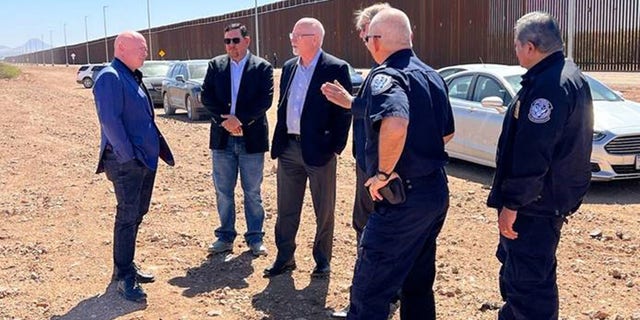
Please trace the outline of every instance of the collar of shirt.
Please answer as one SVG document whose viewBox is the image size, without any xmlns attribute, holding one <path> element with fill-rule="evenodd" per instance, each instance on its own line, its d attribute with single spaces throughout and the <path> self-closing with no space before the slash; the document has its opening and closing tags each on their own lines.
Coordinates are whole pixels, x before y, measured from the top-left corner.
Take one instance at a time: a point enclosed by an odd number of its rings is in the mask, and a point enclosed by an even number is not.
<svg viewBox="0 0 640 320">
<path fill-rule="evenodd" d="M 551 54 L 544 58 L 528 70 L 523 76 L 523 81 L 532 81 L 534 77 L 542 72 L 559 61 L 565 59 L 564 55 L 562 51 L 558 51 Z"/>
<path fill-rule="evenodd" d="M 229 57 L 230 61 L 232 67 L 238 67 L 242 70 L 248 60 L 249 54 L 250 56 L 250 52 L 248 49 L 244 57 L 238 62 L 237 62 L 230 58 Z"/>
<path fill-rule="evenodd" d="M 124 71 L 135 79 L 135 81 L 140 85 L 142 82 L 143 73 L 137 69 L 132 71 L 129 67 L 128 67 L 118 58 L 114 58 L 112 62 L 111 63 L 112 67 L 119 70 Z"/>
<path fill-rule="evenodd" d="M 413 50 L 409 48 L 405 49 L 402 49 L 395 52 L 385 59 L 385 60 L 381 65 L 393 66 L 393 62 L 397 60 L 403 61 L 402 57 L 403 58 L 405 58 L 408 56 L 413 56 L 414 54 Z"/>
<path fill-rule="evenodd" d="M 297 63 L 298 68 L 300 68 L 304 71 L 314 70 L 317 63 L 321 54 L 323 53 L 322 49 L 319 49 L 317 52 L 309 65 L 310 66 L 305 67 L 302 63 L 301 58 L 298 58 Z"/>
</svg>

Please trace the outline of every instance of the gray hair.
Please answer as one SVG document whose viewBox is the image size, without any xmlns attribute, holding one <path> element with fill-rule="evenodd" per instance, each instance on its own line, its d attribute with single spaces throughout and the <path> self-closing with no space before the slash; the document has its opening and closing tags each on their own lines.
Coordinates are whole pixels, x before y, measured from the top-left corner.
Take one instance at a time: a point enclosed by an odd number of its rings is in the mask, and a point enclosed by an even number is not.
<svg viewBox="0 0 640 320">
<path fill-rule="evenodd" d="M 549 14 L 544 12 L 536 11 L 527 14 L 518 19 L 514 28 L 514 33 L 515 37 L 522 45 L 530 41 L 534 46 L 534 47 L 542 53 L 551 53 L 557 51 L 561 51 L 563 48 L 563 43 L 561 34 L 556 20 Z"/>
<path fill-rule="evenodd" d="M 355 18 L 355 25 L 357 30 L 364 30 L 365 25 L 369 23 L 377 13 L 387 8 L 392 8 L 388 3 L 384 2 L 385 3 L 377 3 L 363 9 L 354 12 Z"/>
</svg>

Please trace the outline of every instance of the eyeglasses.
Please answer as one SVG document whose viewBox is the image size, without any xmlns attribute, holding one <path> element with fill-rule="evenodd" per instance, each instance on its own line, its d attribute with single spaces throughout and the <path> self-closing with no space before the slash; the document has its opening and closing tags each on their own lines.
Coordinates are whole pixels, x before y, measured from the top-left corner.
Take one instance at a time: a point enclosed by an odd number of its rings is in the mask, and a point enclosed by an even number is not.
<svg viewBox="0 0 640 320">
<path fill-rule="evenodd" d="M 241 39 L 242 38 L 224 38 L 224 43 L 227 45 L 231 44 L 233 42 L 235 44 L 236 44 L 240 43 Z"/>
<path fill-rule="evenodd" d="M 314 36 L 316 34 L 311 33 L 303 34 L 289 33 L 289 36 L 290 40 L 297 40 L 301 38 L 302 37 L 310 36 Z"/>
<path fill-rule="evenodd" d="M 368 40 L 371 38 L 382 38 L 382 36 L 380 35 L 366 35 L 363 37 L 363 41 L 366 43 L 368 43 Z"/>
</svg>

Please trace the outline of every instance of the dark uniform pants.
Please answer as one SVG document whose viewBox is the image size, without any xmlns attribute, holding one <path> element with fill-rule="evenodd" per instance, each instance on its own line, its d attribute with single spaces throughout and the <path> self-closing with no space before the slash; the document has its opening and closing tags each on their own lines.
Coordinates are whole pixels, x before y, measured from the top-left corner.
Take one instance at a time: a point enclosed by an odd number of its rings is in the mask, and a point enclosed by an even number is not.
<svg viewBox="0 0 640 320">
<path fill-rule="evenodd" d="M 334 230 L 334 216 L 336 193 L 336 159 L 335 154 L 328 163 L 323 166 L 308 166 L 303 160 L 301 147 L 298 141 L 290 140 L 284 152 L 278 157 L 277 180 L 277 200 L 278 214 L 275 227 L 275 240 L 278 251 L 276 263 L 286 263 L 293 260 L 296 247 L 295 241 L 301 218 L 301 213 L 307 181 L 308 178 L 316 219 L 316 232 L 313 247 L 313 257 L 318 267 L 326 267 L 330 265 Z"/>
<path fill-rule="evenodd" d="M 541 320 L 558 319 L 559 300 L 556 279 L 556 251 L 559 241 L 564 218 L 552 216 L 548 217 L 534 216 L 519 212 L 513 228 L 519 235 L 514 241 L 501 236 L 496 255 L 498 259 L 502 264 L 500 271 L 500 292 L 505 303 L 500 310 L 498 319 L 502 320 L 523 319 Z"/>
<path fill-rule="evenodd" d="M 401 319 L 435 319 L 435 303 L 432 289 L 435 273 L 436 239 L 443 225 L 449 204 L 447 183 L 444 171 L 439 171 L 429 176 L 417 179 L 405 179 L 407 199 L 403 205 L 390 206 L 379 202 L 375 207 L 375 212 L 371 214 L 365 228 L 359 249 L 360 253 L 356 263 L 351 291 L 351 301 L 348 319 L 359 319 L 363 320 L 388 319 L 389 305 L 397 293 L 401 288 Z"/>
<path fill-rule="evenodd" d="M 132 160 L 123 164 L 118 163 L 112 151 L 108 150 L 104 154 L 105 175 L 113 184 L 117 202 L 116 214 L 114 228 L 113 256 L 115 267 L 116 279 L 122 279 L 135 277 L 136 271 L 133 265 L 138 230 L 144 216 L 148 211 L 152 194 L 156 172 L 149 169 L 136 159 Z"/>
<path fill-rule="evenodd" d="M 354 202 L 352 222 L 353 227 L 356 232 L 357 242 L 358 246 L 359 246 L 362 234 L 370 214 L 374 211 L 374 204 L 371 198 L 368 194 L 368 190 L 364 185 L 368 178 L 366 172 L 358 166 L 356 164 L 356 188 Z"/>
</svg>

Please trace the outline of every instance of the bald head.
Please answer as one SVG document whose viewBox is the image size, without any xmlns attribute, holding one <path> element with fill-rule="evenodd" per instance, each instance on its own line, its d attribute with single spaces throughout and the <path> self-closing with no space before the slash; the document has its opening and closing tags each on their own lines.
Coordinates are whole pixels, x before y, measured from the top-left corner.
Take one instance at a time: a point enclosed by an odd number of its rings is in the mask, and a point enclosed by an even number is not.
<svg viewBox="0 0 640 320">
<path fill-rule="evenodd" d="M 368 35 L 378 35 L 379 44 L 382 50 L 392 53 L 401 49 L 412 48 L 412 42 L 411 40 L 412 36 L 411 25 L 409 19 L 405 13 L 395 8 L 388 8 L 381 11 L 374 16 L 370 23 Z"/>
<path fill-rule="evenodd" d="M 298 26 L 306 30 L 310 30 L 313 33 L 319 36 L 319 43 L 321 47 L 323 40 L 325 33 L 324 27 L 320 21 L 314 18 L 308 17 L 304 17 L 297 21 L 294 27 Z"/>
<path fill-rule="evenodd" d="M 133 31 L 125 31 L 117 36 L 114 42 L 114 56 L 123 62 L 129 69 L 134 70 L 141 67 L 148 54 L 146 40 L 140 33 Z"/>
<path fill-rule="evenodd" d="M 290 37 L 293 53 L 301 58 L 304 65 L 311 62 L 311 60 L 322 46 L 325 31 L 321 22 L 314 18 L 306 17 L 297 21 L 292 30 Z"/>
</svg>

